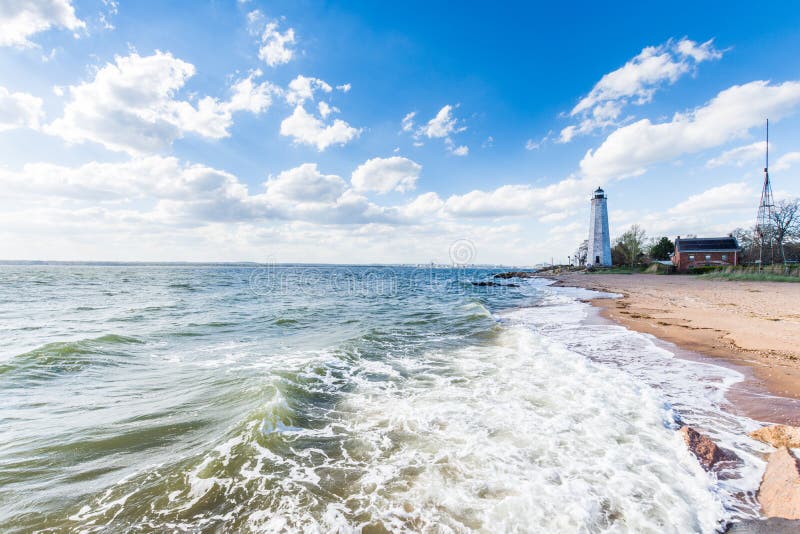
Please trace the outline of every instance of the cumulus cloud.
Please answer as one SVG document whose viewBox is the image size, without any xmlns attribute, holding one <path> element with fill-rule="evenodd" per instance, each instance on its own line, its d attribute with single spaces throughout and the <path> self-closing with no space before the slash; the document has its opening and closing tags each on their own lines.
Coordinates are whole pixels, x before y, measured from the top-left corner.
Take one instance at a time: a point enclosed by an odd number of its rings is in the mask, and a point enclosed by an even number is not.
<svg viewBox="0 0 800 534">
<path fill-rule="evenodd" d="M 405 224 L 401 207 L 377 206 L 347 187 L 347 183 L 339 176 L 322 174 L 315 164 L 306 163 L 267 179 L 263 191 L 254 193 L 233 174 L 204 165 L 184 163 L 174 157 L 148 156 L 119 163 L 89 163 L 76 168 L 42 163 L 25 165 L 20 171 L 0 170 L 0 181 L 10 185 L 18 204 L 45 210 L 55 206 L 75 211 L 92 210 L 118 220 L 123 218 L 140 223 L 186 227 L 201 226 L 218 222 L 280 220 L 299 220 L 329 224 L 359 224 L 372 222 Z"/>
<path fill-rule="evenodd" d="M 465 145 L 458 145 L 449 137 L 445 139 L 445 145 L 448 151 L 452 154 L 456 156 L 467 156 L 469 153 L 469 147 Z"/>
<path fill-rule="evenodd" d="M 0 132 L 12 129 L 23 127 L 37 129 L 44 114 L 42 107 L 43 103 L 42 99 L 26 93 L 17 92 L 13 93 L 9 92 L 6 88 L 0 86 Z"/>
<path fill-rule="evenodd" d="M 777 171 L 782 171 L 787 170 L 793 166 L 796 163 L 800 162 L 800 152 L 789 152 L 779 157 L 775 164 L 772 168 L 772 170 Z"/>
<path fill-rule="evenodd" d="M 147 201 L 152 205 L 158 201 L 182 202 L 187 204 L 212 202 L 217 205 L 223 205 L 235 200 L 244 200 L 247 196 L 247 188 L 233 175 L 204 165 L 194 164 L 183 164 L 174 157 L 149 156 L 118 163 L 106 163 L 92 162 L 76 167 L 72 167 L 43 163 L 27 164 L 18 172 L 3 170 L 0 175 L 5 183 L 14 184 L 15 195 L 29 194 L 38 200 L 49 198 L 69 199 L 93 206 L 107 202 L 117 205 Z"/>
<path fill-rule="evenodd" d="M 337 175 L 323 175 L 318 169 L 317 164 L 305 163 L 295 168 L 282 172 L 275 178 L 268 180 L 266 184 L 267 195 L 271 198 L 278 198 L 283 200 L 304 203 L 332 202 L 339 198 L 346 190 L 346 182 Z"/>
<path fill-rule="evenodd" d="M 436 192 L 429 192 L 417 196 L 414 200 L 403 206 L 400 209 L 404 217 L 411 221 L 415 221 L 435 215 L 437 215 L 444 205 L 444 203 Z"/>
<path fill-rule="evenodd" d="M 426 123 L 416 127 L 415 122 L 416 112 L 411 112 L 405 115 L 401 122 L 401 129 L 405 132 L 411 133 L 414 139 L 414 146 L 423 146 L 422 138 L 435 139 L 443 139 L 448 152 L 457 156 L 466 156 L 469 152 L 469 148 L 465 145 L 457 145 L 451 136 L 466 130 L 466 126 L 462 125 L 460 120 L 455 117 L 453 113 L 455 106 L 448 104 L 441 108 L 437 114 Z"/>
<path fill-rule="evenodd" d="M 713 39 L 700 44 L 686 38 L 676 42 L 671 40 L 661 45 L 645 47 L 641 52 L 618 69 L 604 75 L 586 96 L 582 98 L 570 112 L 570 117 L 578 117 L 582 120 L 577 124 L 569 125 L 562 130 L 559 138 L 559 142 L 570 142 L 576 135 L 586 134 L 602 128 L 616 125 L 623 108 L 630 103 L 641 105 L 651 101 L 657 90 L 663 86 L 674 83 L 685 74 L 693 72 L 698 63 L 721 58 L 722 52 L 713 47 Z"/>
<path fill-rule="evenodd" d="M 470 218 L 483 217 L 530 216 L 543 217 L 573 209 L 586 201 L 590 192 L 593 188 L 591 183 L 586 180 L 570 176 L 556 183 L 543 187 L 533 187 L 527 184 L 513 185 L 504 185 L 491 191 L 475 190 L 462 195 L 452 195 L 445 202 L 444 211 L 453 216 Z"/>
<path fill-rule="evenodd" d="M 281 122 L 280 131 L 281 135 L 293 138 L 294 143 L 304 144 L 316 147 L 320 152 L 333 145 L 345 145 L 360 135 L 361 130 L 353 127 L 342 119 L 335 119 L 332 123 L 328 124 L 306 111 L 303 105 L 297 105 L 292 114 Z"/>
<path fill-rule="evenodd" d="M 71 0 L 0 0 L 0 46 L 12 46 L 22 48 L 37 46 L 28 39 L 33 35 L 54 28 L 62 28 L 75 31 L 86 27 L 85 22 L 77 18 Z"/>
<path fill-rule="evenodd" d="M 448 104 L 441 108 L 437 114 L 424 125 L 420 129 L 420 134 L 430 138 L 447 138 L 453 134 L 463 131 L 467 128 L 459 125 L 459 121 L 453 115 L 453 106 Z"/>
<path fill-rule="evenodd" d="M 766 145 L 766 141 L 760 141 L 728 150 L 716 157 L 709 160 L 706 164 L 707 168 L 712 168 L 730 165 L 740 167 L 753 162 L 765 157 Z"/>
<path fill-rule="evenodd" d="M 352 174 L 351 181 L 356 191 L 375 191 L 379 193 L 387 193 L 393 190 L 403 192 L 414 189 L 421 170 L 422 166 L 412 160 L 402 157 L 395 156 L 387 158 L 373 158 L 360 165 Z"/>
<path fill-rule="evenodd" d="M 134 155 L 164 151 L 176 139 L 190 133 L 213 139 L 228 137 L 233 113 L 239 111 L 261 113 L 271 105 L 272 95 L 279 90 L 267 82 L 257 83 L 253 79 L 262 73 L 256 71 L 232 85 L 230 101 L 220 101 L 209 96 L 199 99 L 196 105 L 175 95 L 195 73 L 194 66 L 168 53 L 158 51 L 150 56 L 140 56 L 135 53 L 125 57 L 117 56 L 114 63 L 109 63 L 97 71 L 93 80 L 69 87 L 70 99 L 65 107 L 63 116 L 46 127 L 46 132 L 60 136 L 71 143 L 98 142 L 110 150 L 127 152 Z"/>
<path fill-rule="evenodd" d="M 323 80 L 316 78 L 299 75 L 290 82 L 285 96 L 287 102 L 291 105 L 297 105 L 302 104 L 307 100 L 314 100 L 314 94 L 317 90 L 326 93 L 332 93 L 332 87 Z"/>
<path fill-rule="evenodd" d="M 707 214 L 718 214 L 725 211 L 738 210 L 745 208 L 751 208 L 755 205 L 757 192 L 745 182 L 734 182 L 711 188 L 700 193 L 692 195 L 668 210 L 668 215 L 688 215 L 700 213 Z"/>
<path fill-rule="evenodd" d="M 707 104 L 688 112 L 675 114 L 670 121 L 654 124 L 647 118 L 615 130 L 596 150 L 589 150 L 580 162 L 580 169 L 585 176 L 597 178 L 620 177 L 643 173 L 650 165 L 689 153 L 694 153 L 721 145 L 746 134 L 750 128 L 762 125 L 765 117 L 777 121 L 793 112 L 800 103 L 800 81 L 788 81 L 774 86 L 766 81 L 754 81 L 746 84 L 734 86 L 721 92 Z"/>
<path fill-rule="evenodd" d="M 283 32 L 279 32 L 279 24 L 276 20 L 267 22 L 261 35 L 261 45 L 259 49 L 258 55 L 268 66 L 273 67 L 287 63 L 293 59 L 294 55 L 295 33 L 293 28 L 289 28 Z"/>
</svg>

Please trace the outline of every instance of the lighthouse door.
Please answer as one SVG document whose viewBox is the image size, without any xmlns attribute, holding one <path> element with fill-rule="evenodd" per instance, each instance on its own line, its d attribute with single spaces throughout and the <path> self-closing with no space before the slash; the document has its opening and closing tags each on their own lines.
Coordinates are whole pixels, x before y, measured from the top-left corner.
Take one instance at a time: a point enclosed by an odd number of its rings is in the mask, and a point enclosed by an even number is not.
<svg viewBox="0 0 800 534">
<path fill-rule="evenodd" d="M 601 257 L 597 256 L 595 258 L 595 263 L 598 264 L 600 263 L 600 258 Z"/>
</svg>

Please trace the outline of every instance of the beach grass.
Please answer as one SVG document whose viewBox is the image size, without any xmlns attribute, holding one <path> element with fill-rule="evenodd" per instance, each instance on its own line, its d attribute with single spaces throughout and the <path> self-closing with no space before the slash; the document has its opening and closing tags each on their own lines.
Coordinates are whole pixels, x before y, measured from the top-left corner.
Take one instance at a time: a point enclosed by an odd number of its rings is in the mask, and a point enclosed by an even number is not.
<svg viewBox="0 0 800 534">
<path fill-rule="evenodd" d="M 727 272 L 725 271 L 718 271 L 716 272 L 710 272 L 703 274 L 697 276 L 701 278 L 715 280 L 744 281 L 788 282 L 800 283 L 800 276 L 794 275 L 779 274 L 770 272 L 760 272 L 756 271 L 752 272 L 736 271 Z"/>
</svg>

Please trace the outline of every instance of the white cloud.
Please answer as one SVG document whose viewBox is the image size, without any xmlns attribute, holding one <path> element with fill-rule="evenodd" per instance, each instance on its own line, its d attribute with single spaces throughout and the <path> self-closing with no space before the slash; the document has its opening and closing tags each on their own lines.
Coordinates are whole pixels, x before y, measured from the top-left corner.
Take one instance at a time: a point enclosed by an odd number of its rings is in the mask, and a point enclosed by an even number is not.
<svg viewBox="0 0 800 534">
<path fill-rule="evenodd" d="M 554 131 L 550 130 L 539 140 L 537 141 L 531 138 L 527 140 L 525 145 L 525 149 L 529 151 L 537 150 L 543 146 L 546 143 L 551 140 Z"/>
<path fill-rule="evenodd" d="M 455 133 L 461 132 L 467 128 L 458 125 L 458 120 L 452 115 L 453 106 L 448 104 L 443 107 L 427 124 L 421 127 L 420 134 L 430 138 L 446 138 Z"/>
<path fill-rule="evenodd" d="M 412 132 L 414 129 L 414 118 L 417 113 L 412 111 L 405 115 L 401 121 L 401 125 L 402 131 L 407 132 Z"/>
<path fill-rule="evenodd" d="M 375 191 L 379 193 L 387 193 L 393 190 L 403 192 L 414 189 L 421 170 L 422 166 L 412 160 L 402 157 L 395 156 L 387 158 L 373 158 L 360 165 L 352 174 L 351 181 L 356 191 Z"/>
<path fill-rule="evenodd" d="M 757 202 L 755 190 L 744 182 L 734 182 L 711 188 L 698 194 L 693 195 L 668 210 L 668 215 L 687 215 L 698 214 L 711 215 L 730 210 L 740 210 L 744 208 L 752 208 Z"/>
<path fill-rule="evenodd" d="M 0 0 L 0 46 L 13 46 L 22 48 L 37 46 L 28 39 L 34 34 L 45 31 L 51 28 L 62 28 L 74 31 L 85 28 L 85 23 L 76 16 L 71 0 Z"/>
<path fill-rule="evenodd" d="M 723 54 L 721 51 L 715 49 L 713 45 L 713 39 L 698 45 L 697 43 L 686 38 L 683 38 L 677 45 L 677 51 L 684 56 L 692 57 L 697 63 L 704 61 L 721 58 Z"/>
<path fill-rule="evenodd" d="M 647 118 L 615 130 L 595 151 L 589 150 L 579 164 L 585 176 L 597 178 L 620 177 L 642 173 L 650 165 L 689 153 L 694 153 L 721 145 L 745 134 L 750 128 L 761 125 L 766 117 L 777 121 L 793 112 L 800 103 L 800 81 L 790 81 L 777 85 L 771 85 L 766 81 L 756 81 L 731 87 L 721 92 L 706 105 L 684 113 L 676 113 L 670 121 L 654 124 Z"/>
<path fill-rule="evenodd" d="M 444 203 L 436 192 L 429 192 L 420 195 L 411 202 L 402 207 L 401 211 L 404 217 L 412 221 L 417 221 L 421 219 L 435 215 L 442 209 Z"/>
<path fill-rule="evenodd" d="M 779 157 L 775 164 L 772 168 L 772 170 L 777 171 L 782 171 L 787 170 L 793 166 L 796 163 L 800 162 L 800 152 L 789 152 Z"/>
<path fill-rule="evenodd" d="M 383 207 L 373 204 L 347 187 L 347 183 L 337 175 L 323 175 L 314 164 L 308 163 L 282 172 L 265 182 L 263 192 L 253 194 L 235 175 L 203 165 L 182 163 L 174 157 L 149 156 L 120 163 L 90 163 L 74 168 L 43 163 L 26 165 L 18 172 L 0 170 L 0 181 L 13 187 L 5 200 L 12 198 L 16 210 L 21 206 L 53 214 L 53 210 L 101 214 L 105 222 L 123 219 L 144 225 L 191 227 L 219 222 L 281 220 L 299 220 L 329 224 L 360 224 L 372 222 L 406 224 L 401 207 Z"/>
<path fill-rule="evenodd" d="M 590 133 L 598 129 L 616 125 L 623 108 L 629 103 L 640 105 L 651 101 L 656 91 L 664 85 L 672 84 L 684 75 L 693 71 L 700 62 L 721 58 L 722 53 L 714 48 L 712 40 L 699 44 L 684 37 L 676 43 L 672 39 L 661 45 L 646 47 L 641 52 L 618 69 L 604 75 L 586 96 L 582 98 L 570 113 L 571 117 L 583 118 L 577 125 L 569 125 L 562 130 L 559 138 L 559 142 L 569 142 L 577 135 Z"/>
<path fill-rule="evenodd" d="M 612 212 L 611 217 L 617 228 L 625 228 L 632 224 L 639 224 L 652 236 L 668 236 L 687 235 L 714 236 L 725 235 L 737 227 L 747 227 L 752 226 L 759 197 L 759 190 L 744 182 L 735 182 L 713 187 L 692 195 L 667 210 L 650 212 L 634 211 Z"/>
<path fill-rule="evenodd" d="M 286 101 L 291 105 L 298 105 L 302 104 L 307 100 L 314 100 L 314 95 L 315 91 L 321 91 L 327 93 L 332 93 L 332 87 L 327 83 L 321 79 L 299 75 L 290 82 L 286 94 Z"/>
<path fill-rule="evenodd" d="M 37 129 L 44 114 L 42 107 L 43 103 L 42 99 L 26 93 L 17 92 L 13 93 L 9 92 L 6 88 L 0 86 L 0 132 L 16 128 L 24 127 Z"/>
<path fill-rule="evenodd" d="M 337 175 L 324 175 L 319 172 L 316 164 L 306 163 L 292 169 L 281 172 L 278 176 L 267 181 L 266 188 L 268 197 L 294 202 L 305 203 L 328 203 L 336 201 L 346 190 L 346 182 Z"/>
<path fill-rule="evenodd" d="M 556 183 L 543 187 L 536 188 L 529 185 L 505 185 L 490 191 L 475 190 L 462 195 L 452 195 L 445 202 L 444 210 L 451 215 L 459 217 L 495 217 L 518 216 L 545 217 L 551 214 L 573 209 L 586 201 L 593 186 L 587 180 L 569 177 Z"/>
<path fill-rule="evenodd" d="M 346 93 L 350 91 L 352 87 L 350 83 L 346 83 L 344 84 L 338 85 L 337 84 L 336 89 L 342 92 Z"/>
<path fill-rule="evenodd" d="M 295 44 L 295 33 L 293 28 L 288 28 L 285 32 L 281 33 L 278 29 L 279 25 L 278 21 L 271 21 L 266 24 L 261 36 L 261 44 L 258 54 L 259 58 L 266 62 L 271 67 L 273 67 L 290 62 L 294 56 L 294 50 L 292 46 Z"/>
<path fill-rule="evenodd" d="M 464 156 L 468 155 L 469 151 L 468 147 L 464 145 L 462 145 L 457 147 L 452 150 L 452 153 L 457 156 Z"/>
<path fill-rule="evenodd" d="M 105 9 L 100 11 L 98 14 L 98 18 L 100 23 L 105 30 L 114 30 L 115 27 L 111 21 L 112 18 L 118 14 L 118 0 L 101 0 Z"/>
<path fill-rule="evenodd" d="M 124 57 L 117 56 L 114 63 L 107 64 L 97 71 L 93 80 L 69 87 L 70 101 L 66 104 L 63 116 L 46 127 L 46 131 L 73 143 L 92 141 L 99 143 L 112 150 L 138 154 L 157 152 L 167 149 L 173 141 L 187 133 L 194 133 L 204 137 L 216 139 L 228 136 L 233 112 L 242 111 L 261 113 L 269 107 L 278 89 L 268 83 L 254 83 L 254 77 L 261 74 L 258 70 L 232 85 L 230 101 L 220 101 L 207 96 L 200 99 L 196 106 L 189 101 L 177 99 L 176 94 L 195 73 L 194 66 L 167 53 L 157 51 L 154 55 L 142 57 L 135 53 Z"/>
<path fill-rule="evenodd" d="M 297 105 L 292 114 L 281 122 L 280 133 L 284 136 L 292 137 L 295 143 L 305 144 L 315 146 L 320 152 L 332 145 L 344 145 L 357 137 L 362 131 L 351 126 L 346 122 L 340 119 L 336 119 L 330 124 L 326 124 L 321 120 L 307 112 L 302 105 Z"/>
<path fill-rule="evenodd" d="M 13 184 L 16 194 L 31 194 L 38 200 L 46 197 L 71 199 L 90 202 L 92 206 L 104 201 L 131 202 L 143 199 L 162 199 L 189 201 L 217 199 L 244 199 L 247 195 L 247 188 L 231 174 L 202 165 L 181 164 L 175 157 L 148 156 L 121 163 L 103 163 L 93 162 L 77 167 L 69 167 L 43 163 L 26 164 L 20 172 L 4 171 L 0 173 L 4 182 Z"/>
<path fill-rule="evenodd" d="M 416 116 L 416 112 L 411 112 L 405 115 L 401 122 L 401 130 L 412 134 L 414 140 L 413 145 L 417 147 L 423 146 L 422 138 L 435 139 L 443 139 L 448 152 L 457 156 L 466 156 L 469 152 L 469 148 L 464 145 L 457 145 L 452 137 L 455 134 L 465 131 L 467 128 L 461 124 L 459 120 L 453 115 L 453 110 L 458 106 L 447 104 L 440 109 L 435 116 L 426 123 L 416 128 L 414 120 Z"/>
<path fill-rule="evenodd" d="M 318 104 L 318 110 L 319 114 L 323 119 L 328 117 L 332 113 L 336 113 L 340 111 L 339 109 L 334 106 L 332 106 L 321 100 Z"/>
<path fill-rule="evenodd" d="M 750 144 L 734 148 L 724 152 L 718 156 L 709 160 L 706 164 L 706 167 L 711 168 L 730 165 L 740 167 L 753 162 L 765 157 L 766 141 L 761 141 Z"/>
</svg>

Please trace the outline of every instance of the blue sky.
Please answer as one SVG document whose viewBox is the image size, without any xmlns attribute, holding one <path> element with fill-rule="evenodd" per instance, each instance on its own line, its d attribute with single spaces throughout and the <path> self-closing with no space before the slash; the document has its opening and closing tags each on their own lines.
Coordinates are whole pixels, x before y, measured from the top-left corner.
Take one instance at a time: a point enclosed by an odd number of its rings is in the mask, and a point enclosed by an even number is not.
<svg viewBox="0 0 800 534">
<path fill-rule="evenodd" d="M 272 1 L 165 2 L 89 0 L 0 0 L 0 241 L 1 259 L 365 262 L 448 262 L 452 242 L 470 241 L 476 263 L 533 264 L 570 255 L 588 231 L 588 195 L 600 184 L 608 191 L 613 235 L 638 222 L 651 235 L 721 234 L 754 221 L 761 180 L 763 121 L 771 118 L 772 175 L 777 198 L 800 195 L 797 177 L 800 166 L 800 74 L 793 59 L 800 51 L 800 11 L 790 2 L 675 3 L 655 8 L 644 3 L 558 6 L 551 3 L 428 3 Z"/>
</svg>

